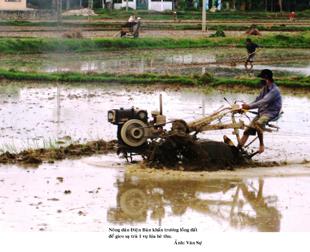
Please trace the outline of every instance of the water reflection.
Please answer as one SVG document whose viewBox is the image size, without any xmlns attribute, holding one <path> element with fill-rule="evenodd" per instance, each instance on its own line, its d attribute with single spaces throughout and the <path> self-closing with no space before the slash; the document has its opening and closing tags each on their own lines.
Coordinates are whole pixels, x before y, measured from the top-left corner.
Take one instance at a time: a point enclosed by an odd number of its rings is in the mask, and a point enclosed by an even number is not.
<svg viewBox="0 0 310 252">
<path fill-rule="evenodd" d="M 128 50 L 125 52 L 103 52 L 79 54 L 64 54 L 33 55 L 25 57 L 24 55 L 5 56 L 5 60 L 0 62 L 0 68 L 21 70 L 25 71 L 30 70 L 49 72 L 64 71 L 122 73 L 141 73 L 150 72 L 172 74 L 200 74 L 206 71 L 214 73 L 219 76 L 232 76 L 243 73 L 244 69 L 243 62 L 239 60 L 245 52 L 242 48 L 231 48 L 218 50 L 207 48 L 202 49 L 198 48 L 189 48 L 191 49 L 149 50 L 140 51 Z M 293 73 L 305 75 L 309 74 L 309 65 L 310 53 L 302 49 L 296 49 L 288 51 L 281 49 L 265 49 L 257 56 L 255 70 L 264 67 L 273 68 L 276 72 L 283 73 Z"/>
<path fill-rule="evenodd" d="M 206 72 L 213 72 L 217 75 L 232 76 L 244 71 L 244 66 L 242 61 L 235 62 L 233 56 L 223 59 L 214 54 L 215 55 L 206 54 L 202 53 L 201 55 L 166 55 L 168 56 L 157 55 L 150 58 L 142 56 L 139 58 L 124 58 L 83 60 L 67 61 L 58 61 L 41 66 L 38 70 L 46 72 L 71 72 L 69 71 L 88 72 L 124 73 L 144 73 L 148 72 L 172 74 L 200 74 Z M 256 62 L 255 69 L 258 70 L 269 68 L 276 72 L 283 73 L 294 73 L 304 75 L 309 75 L 309 59 L 300 59 L 302 66 L 292 65 L 289 61 L 283 66 L 278 66 L 279 60 L 275 63 L 271 61 L 270 64 L 262 59 Z M 237 65 L 233 64 L 234 61 Z"/>
<path fill-rule="evenodd" d="M 216 63 L 216 55 L 203 55 L 187 54 L 185 55 L 157 55 L 145 57 L 142 54 L 139 58 L 138 56 L 125 58 L 113 58 L 91 59 L 93 60 L 86 59 L 74 60 L 73 62 L 69 61 L 52 62 L 47 65 L 40 67 L 39 71 L 52 72 L 64 71 L 99 72 L 108 72 L 112 73 L 117 72 L 123 73 L 124 72 L 128 73 L 165 72 L 169 67 L 169 70 L 174 72 L 176 70 L 181 74 L 185 70 L 200 73 L 203 66 L 194 66 L 187 70 L 189 64 L 199 64 Z M 180 69 L 174 69 L 178 65 L 186 67 L 179 67 Z"/>
<path fill-rule="evenodd" d="M 169 217 L 184 216 L 188 214 L 192 211 L 197 212 L 218 221 L 223 221 L 229 224 L 232 228 L 239 229 L 256 229 L 259 231 L 280 231 L 280 225 L 281 215 L 276 205 L 278 200 L 276 196 L 263 194 L 264 182 L 262 179 L 252 180 L 242 180 L 238 179 L 232 180 L 225 179 L 217 180 L 192 181 L 190 180 L 170 180 L 166 181 L 154 180 L 140 180 L 135 177 L 124 177 L 126 178 L 117 180 L 116 185 L 118 191 L 116 199 L 117 206 L 108 210 L 108 221 L 115 224 L 138 223 L 145 223 L 155 219 L 161 225 L 163 219 L 169 219 Z M 205 221 L 201 219 L 202 224 Z"/>
</svg>

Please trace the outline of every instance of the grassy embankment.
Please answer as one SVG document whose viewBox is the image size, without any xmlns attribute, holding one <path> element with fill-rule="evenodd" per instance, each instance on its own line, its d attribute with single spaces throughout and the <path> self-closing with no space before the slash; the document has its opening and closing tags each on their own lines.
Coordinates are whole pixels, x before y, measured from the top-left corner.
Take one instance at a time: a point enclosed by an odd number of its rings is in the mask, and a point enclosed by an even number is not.
<svg viewBox="0 0 310 252">
<path fill-rule="evenodd" d="M 201 22 L 201 11 L 177 11 L 177 20 L 174 20 L 174 16 L 172 11 L 159 12 L 140 10 L 134 10 L 127 12 L 123 10 L 112 10 L 98 9 L 96 11 L 98 15 L 89 17 L 79 16 L 71 16 L 63 17 L 64 22 L 61 24 L 62 26 L 83 27 L 103 27 L 104 25 L 109 26 L 117 24 L 121 24 L 128 19 L 129 15 L 134 14 L 142 18 L 142 25 L 144 20 L 147 20 L 146 24 L 152 21 L 156 21 L 157 23 L 156 27 L 168 24 L 172 27 L 178 26 L 178 22 L 188 21 Z M 275 26 L 280 26 L 282 22 L 288 22 L 288 13 L 285 12 L 281 13 L 272 12 L 242 11 L 230 12 L 232 11 L 221 11 L 223 12 L 209 13 L 207 15 L 207 19 L 216 22 L 226 22 L 233 21 L 231 22 L 257 21 L 269 24 L 273 22 Z M 19 20 L 1 20 L 0 26 L 54 26 L 58 24 L 56 21 L 37 21 L 35 22 Z M 310 22 L 310 11 L 298 12 L 298 21 L 306 22 Z M 201 26 L 183 26 L 190 28 L 197 28 Z M 162 22 L 158 23 L 158 21 L 177 21 L 174 23 L 168 22 Z M 291 23 L 291 26 L 299 27 L 297 23 Z M 82 20 L 82 22 L 74 22 L 74 20 Z M 73 23 L 69 21 L 73 19 Z M 210 29 L 214 26 L 210 25 Z M 229 25 L 227 29 L 231 29 Z M 269 29 L 267 25 L 265 29 Z M 90 17 L 91 22 L 88 21 Z M 282 26 L 284 30 L 286 28 Z M 181 29 L 182 25 L 179 26 Z M 114 22 L 109 22 L 110 20 Z M 275 29 L 280 29 L 280 27 Z"/>
<path fill-rule="evenodd" d="M 239 85 L 249 87 L 258 87 L 258 80 L 254 78 L 249 78 L 245 77 L 241 78 L 215 78 L 209 74 L 201 75 L 166 75 L 146 73 L 144 74 L 124 74 L 120 75 L 104 73 L 75 73 L 71 72 L 59 73 L 48 73 L 26 72 L 16 71 L 0 70 L 0 78 L 8 80 L 27 81 L 69 82 L 76 83 L 109 83 L 132 84 L 148 85 L 155 84 L 163 84 L 187 86 L 205 86 L 209 87 L 224 86 L 234 86 Z M 306 77 L 285 77 L 276 79 L 277 85 L 289 88 L 310 88 L 310 76 Z"/>
<path fill-rule="evenodd" d="M 12 38 L 0 38 L 0 53 L 22 53 L 26 54 L 60 52 L 58 53 L 71 52 L 81 52 L 106 50 L 137 49 L 160 49 L 183 48 L 225 47 L 244 47 L 245 37 L 225 37 L 223 38 L 208 38 L 186 39 L 158 38 L 144 38 L 134 39 L 112 38 L 79 39 L 59 39 L 37 38 L 24 38 L 20 39 Z M 253 41 L 266 48 L 310 48 L 310 33 L 301 33 L 303 34 L 285 35 L 274 35 L 258 37 L 253 38 Z"/>
<path fill-rule="evenodd" d="M 127 13 L 126 10 L 116 10 L 98 9 L 94 11 L 99 15 L 91 17 L 93 19 L 128 19 L 128 16 L 134 14 L 144 19 L 153 20 L 173 20 L 174 18 L 172 11 L 159 12 L 143 10 L 130 10 Z M 210 20 L 218 19 L 219 20 L 232 19 L 236 20 L 241 19 L 259 19 L 263 20 L 282 19 L 288 20 L 288 13 L 286 12 L 281 13 L 277 12 L 253 11 L 222 11 L 213 13 L 209 12 L 207 14 L 207 18 Z M 183 20 L 183 19 L 190 20 L 201 19 L 201 10 L 177 10 L 177 18 Z M 299 11 L 297 14 L 299 19 L 310 19 L 310 11 L 306 11 Z M 85 19 L 88 17 L 65 17 L 65 19 Z"/>
<path fill-rule="evenodd" d="M 116 31 L 120 30 L 122 24 L 124 24 L 124 21 L 116 22 L 96 22 L 86 23 L 66 22 L 59 25 L 56 21 L 46 22 L 42 21 L 42 22 L 16 21 L 2 21 L 0 24 L 3 27 L 8 26 L 31 27 L 48 27 L 53 28 L 58 26 L 60 30 L 61 29 L 81 29 L 85 30 L 108 31 Z M 170 30 L 201 30 L 201 24 L 197 23 L 142 23 L 142 29 L 147 30 L 163 30 L 161 29 Z M 257 29 L 261 31 L 265 31 L 274 32 L 278 31 L 289 32 L 303 32 L 310 31 L 310 25 L 308 26 L 289 25 L 273 24 L 272 26 L 262 25 L 257 25 Z M 207 26 L 208 30 L 240 31 L 245 31 L 250 28 L 250 24 L 208 24 Z"/>
<path fill-rule="evenodd" d="M 171 48 L 197 48 L 223 46 L 244 47 L 244 38 L 238 37 L 227 37 L 225 38 L 187 39 L 175 39 L 161 38 L 155 39 L 151 38 L 139 39 L 44 39 L 0 39 L 0 51 L 4 53 L 29 53 L 74 52 L 105 50 L 116 50 L 133 48 L 138 49 Z M 135 75 L 131 74 L 127 75 L 103 74 L 90 73 L 86 74 L 80 73 L 30 73 L 15 71 L 0 70 L 0 78 L 11 80 L 53 81 L 70 82 L 102 82 L 109 83 L 114 82 L 128 84 L 152 84 L 156 83 L 169 84 L 194 85 L 200 85 L 209 84 L 209 86 L 224 85 L 234 85 L 255 86 L 258 80 L 248 79 L 216 78 L 211 78 L 204 76 L 181 76 L 149 74 L 145 74 Z M 286 36 L 280 35 L 260 37 L 253 39 L 263 47 L 290 48 L 310 48 L 310 33 L 303 33 L 305 34 Z M 297 87 L 310 88 L 310 77 L 300 77 L 296 79 L 284 78 L 277 81 L 278 85 L 297 88 Z"/>
</svg>

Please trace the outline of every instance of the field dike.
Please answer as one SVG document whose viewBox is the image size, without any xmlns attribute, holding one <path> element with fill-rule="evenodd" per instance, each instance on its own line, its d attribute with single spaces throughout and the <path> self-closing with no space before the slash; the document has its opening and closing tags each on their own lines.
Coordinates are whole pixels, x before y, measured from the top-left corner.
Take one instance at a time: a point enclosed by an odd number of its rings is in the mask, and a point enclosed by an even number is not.
<svg viewBox="0 0 310 252">
<path fill-rule="evenodd" d="M 213 87 L 226 86 L 231 88 L 235 86 L 255 87 L 259 88 L 259 80 L 254 77 L 238 77 L 234 78 L 214 77 L 208 73 L 201 75 L 193 74 L 195 75 L 166 75 L 150 73 L 138 74 L 121 74 L 99 73 L 90 72 L 86 73 L 68 72 L 47 73 L 37 72 L 27 72 L 12 70 L 6 70 L 0 69 L 0 80 L 30 81 L 49 82 L 81 83 L 87 84 L 88 83 L 110 83 L 147 85 L 160 84 L 191 86 L 200 86 Z M 310 86 L 310 76 L 288 76 L 280 78 L 275 78 L 277 85 L 288 88 L 293 88 L 308 89 Z"/>
<path fill-rule="evenodd" d="M 141 38 L 137 39 L 123 38 L 105 38 L 83 39 L 67 39 L 45 38 L 0 38 L 0 49 L 1 53 L 22 53 L 26 54 L 60 52 L 58 53 L 69 52 L 83 52 L 105 50 L 140 49 L 193 48 L 218 47 L 244 47 L 245 37 L 229 37 L 211 38 L 205 37 L 207 38 L 188 39 L 156 38 Z M 284 35 L 280 34 L 276 35 L 262 36 L 253 38 L 253 41 L 263 47 L 268 48 L 310 48 L 310 32 L 305 32 L 300 34 Z"/>
<path fill-rule="evenodd" d="M 39 22 L 19 21 L 8 21 L 0 22 L 0 26 L 4 29 L 10 30 L 10 26 L 23 28 L 26 27 L 32 27 L 34 31 L 38 31 L 38 29 L 34 29 L 40 27 L 43 29 L 50 29 L 54 31 L 55 27 L 59 30 L 78 29 L 82 30 L 103 31 L 119 31 L 124 23 L 124 20 L 118 21 L 114 20 L 113 22 L 104 21 L 104 22 L 97 21 L 80 23 L 67 21 L 59 24 L 55 21 L 43 21 Z M 141 28 L 145 30 L 202 30 L 202 24 L 197 22 L 192 23 L 184 22 L 166 22 L 168 23 L 147 21 L 142 23 Z M 305 32 L 310 31 L 310 26 L 300 26 L 293 24 L 287 24 L 275 23 L 266 25 L 260 24 L 255 27 L 260 31 L 272 31 L 295 32 Z M 233 24 L 224 23 L 214 24 L 208 23 L 208 30 L 239 31 L 247 31 L 252 25 L 248 23 L 242 24 Z"/>
</svg>

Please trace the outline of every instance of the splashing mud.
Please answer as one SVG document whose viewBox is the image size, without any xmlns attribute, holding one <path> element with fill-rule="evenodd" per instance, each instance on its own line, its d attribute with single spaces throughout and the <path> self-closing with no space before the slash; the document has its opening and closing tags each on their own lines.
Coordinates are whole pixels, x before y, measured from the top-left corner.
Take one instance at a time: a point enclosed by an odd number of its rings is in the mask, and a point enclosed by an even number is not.
<svg viewBox="0 0 310 252">
<path fill-rule="evenodd" d="M 221 142 L 201 140 L 197 141 L 193 140 L 191 137 L 187 136 L 182 137 L 173 135 L 167 138 L 163 142 L 152 147 L 152 153 L 148 158 L 148 166 L 159 168 L 165 167 L 171 169 L 191 171 L 198 171 L 205 170 L 210 171 L 230 169 L 237 166 L 243 165 L 246 161 L 239 150 L 234 146 L 230 146 L 227 144 Z"/>
</svg>

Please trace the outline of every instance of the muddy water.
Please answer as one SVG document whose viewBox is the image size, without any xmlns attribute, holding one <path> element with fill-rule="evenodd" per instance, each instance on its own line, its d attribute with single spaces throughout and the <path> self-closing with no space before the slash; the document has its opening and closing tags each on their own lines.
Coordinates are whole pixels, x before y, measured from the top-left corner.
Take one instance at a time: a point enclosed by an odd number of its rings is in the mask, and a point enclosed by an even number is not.
<svg viewBox="0 0 310 252">
<path fill-rule="evenodd" d="M 75 54 L 62 54 L 34 55 L 29 56 L 21 55 L 3 55 L 0 64 L 0 68 L 13 69 L 28 71 L 31 70 L 49 72 L 64 71 L 85 72 L 92 71 L 96 72 L 121 73 L 138 73 L 151 72 L 177 74 L 186 74 L 195 73 L 200 74 L 207 71 L 219 76 L 233 76 L 244 73 L 244 68 L 243 64 L 246 54 L 244 49 L 231 48 L 227 49 L 223 48 L 207 49 L 184 49 L 162 50 L 129 51 L 119 52 L 110 52 Z M 292 74 L 310 75 L 310 52 L 298 49 L 263 49 L 257 56 L 255 69 L 270 68 L 279 74 Z"/>
<path fill-rule="evenodd" d="M 309 121 L 310 101 L 309 96 L 296 96 L 284 94 L 284 115 L 278 123 L 281 128 L 279 132 L 265 135 L 266 145 L 266 152 L 256 159 L 262 161 L 287 161 L 289 165 L 282 167 L 275 167 L 240 169 L 231 172 L 197 173 L 188 173 L 143 169 L 138 165 L 129 167 L 115 155 L 96 156 L 79 160 L 68 160 L 51 164 L 42 164 L 37 169 L 12 166 L 0 166 L 0 231 L 106 231 L 108 226 L 129 225 L 141 226 L 158 225 L 167 227 L 182 226 L 196 226 L 201 231 L 310 231 L 309 215 L 310 167 L 308 163 L 301 164 L 305 159 L 309 159 L 310 140 Z M 226 104 L 223 99 L 248 101 L 254 99 L 254 94 L 220 92 L 204 93 L 197 89 L 142 88 L 118 86 L 91 86 L 87 88 L 78 86 L 54 86 L 41 84 L 23 85 L 9 83 L 0 87 L 1 146 L 3 150 L 19 149 L 44 145 L 59 139 L 72 141 L 76 140 L 85 141 L 99 138 L 114 139 L 116 135 L 116 127 L 106 122 L 106 110 L 113 108 L 136 106 L 150 110 L 158 109 L 158 94 L 163 93 L 164 111 L 168 119 L 181 118 L 190 121 L 209 113 Z M 220 140 L 225 132 L 234 140 L 230 130 L 226 131 L 200 134 L 200 137 Z"/>
<path fill-rule="evenodd" d="M 227 172 L 204 173 L 199 175 L 191 174 L 181 177 L 164 174 L 154 176 L 149 171 L 147 176 L 140 176 L 140 172 L 130 173 L 125 171 L 123 164 L 118 163 L 115 156 L 85 158 L 79 161 L 67 161 L 59 162 L 53 165 L 43 164 L 37 169 L 22 169 L 18 167 L 0 167 L 0 231 L 107 231 L 107 227 L 118 226 L 160 226 L 169 228 L 174 227 L 197 227 L 200 232 L 211 231 L 309 231 L 310 224 L 309 217 L 310 167 L 293 166 L 270 168 L 257 168 Z"/>
<path fill-rule="evenodd" d="M 204 94 L 198 89 L 174 89 L 146 88 L 128 87 L 117 85 L 112 86 L 105 85 L 101 86 L 91 85 L 87 87 L 58 85 L 58 86 L 40 84 L 24 85 L 10 83 L 0 87 L 0 109 L 1 127 L 0 146 L 2 151 L 16 151 L 27 148 L 52 147 L 58 142 L 71 142 L 78 141 L 83 142 L 101 138 L 107 140 L 116 139 L 116 126 L 108 123 L 106 116 L 108 110 L 121 107 L 128 108 L 135 106 L 149 111 L 159 109 L 158 99 L 159 93 L 163 94 L 164 104 L 164 112 L 169 120 L 181 118 L 189 122 L 214 111 L 222 106 L 228 106 L 222 97 L 226 97 L 230 101 L 250 101 L 255 98 L 255 94 L 233 93 L 223 93 L 216 91 Z M 284 97 L 284 115 L 278 123 L 281 128 L 279 132 L 269 134 L 266 138 L 267 151 L 263 156 L 267 159 L 274 160 L 276 155 L 276 160 L 283 161 L 310 159 L 308 152 L 310 148 L 309 118 L 310 104 L 309 97 L 305 96 L 298 97 L 287 94 Z M 209 132 L 200 134 L 202 138 L 209 138 L 221 141 L 223 133 L 231 136 L 231 130 L 217 132 Z M 241 120 L 248 122 L 247 117 L 242 117 Z"/>
</svg>

